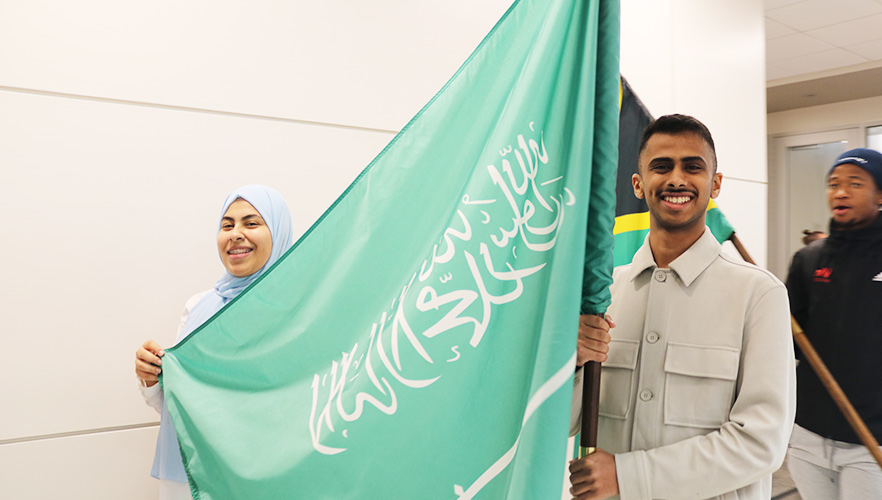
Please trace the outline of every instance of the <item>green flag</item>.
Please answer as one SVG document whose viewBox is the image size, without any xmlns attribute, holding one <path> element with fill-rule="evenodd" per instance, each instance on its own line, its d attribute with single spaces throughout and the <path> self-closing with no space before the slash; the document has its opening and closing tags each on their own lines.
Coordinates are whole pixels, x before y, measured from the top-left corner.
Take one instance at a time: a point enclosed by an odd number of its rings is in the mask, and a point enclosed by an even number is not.
<svg viewBox="0 0 882 500">
<path fill-rule="evenodd" d="M 198 500 L 302 498 L 313 499 L 443 498 L 534 499 L 557 498 L 561 494 L 579 309 L 586 306 L 603 309 L 609 301 L 615 165 L 594 152 L 616 148 L 618 111 L 618 2 L 610 0 L 517 0 L 448 83 L 389 144 L 321 218 L 267 273 L 163 357 L 162 385 L 176 429 L 193 496 Z M 590 270 L 591 283 L 583 286 L 583 266 Z M 597 260 L 599 266 L 583 265 L 586 254 Z"/>
<path fill-rule="evenodd" d="M 619 154 L 616 190 L 615 247 L 614 258 L 615 266 L 630 263 L 637 249 L 642 245 L 649 230 L 649 214 L 645 201 L 634 196 L 631 180 L 632 175 L 637 172 L 638 153 L 642 134 L 653 118 L 633 91 L 627 81 L 622 77 L 619 135 Z M 718 241 L 722 242 L 731 237 L 735 231 L 712 199 L 708 207 L 706 223 Z"/>
</svg>

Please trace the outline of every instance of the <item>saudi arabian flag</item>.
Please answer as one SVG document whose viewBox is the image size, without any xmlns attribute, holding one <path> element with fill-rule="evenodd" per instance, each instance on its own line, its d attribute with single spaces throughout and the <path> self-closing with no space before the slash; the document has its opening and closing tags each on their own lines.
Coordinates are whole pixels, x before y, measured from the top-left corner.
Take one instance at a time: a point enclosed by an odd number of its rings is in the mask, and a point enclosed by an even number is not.
<svg viewBox="0 0 882 500">
<path fill-rule="evenodd" d="M 195 499 L 547 499 L 561 496 L 580 307 L 603 310 L 609 301 L 615 169 L 618 111 L 618 2 L 610 0 L 517 0 L 443 89 L 416 115 L 317 222 L 273 268 L 163 358 L 163 389 L 177 433 Z M 583 268 L 590 276 L 583 289 Z"/>
<path fill-rule="evenodd" d="M 643 243 L 646 235 L 649 231 L 649 214 L 645 200 L 636 198 L 633 192 L 631 177 L 637 170 L 639 148 L 643 132 L 653 119 L 651 115 L 636 95 L 626 80 L 622 77 L 620 98 L 619 149 L 616 190 L 615 247 L 614 258 L 616 266 L 630 263 L 635 253 Z M 712 199 L 707 209 L 706 224 L 720 243 L 728 239 L 734 234 L 734 229 Z"/>
</svg>

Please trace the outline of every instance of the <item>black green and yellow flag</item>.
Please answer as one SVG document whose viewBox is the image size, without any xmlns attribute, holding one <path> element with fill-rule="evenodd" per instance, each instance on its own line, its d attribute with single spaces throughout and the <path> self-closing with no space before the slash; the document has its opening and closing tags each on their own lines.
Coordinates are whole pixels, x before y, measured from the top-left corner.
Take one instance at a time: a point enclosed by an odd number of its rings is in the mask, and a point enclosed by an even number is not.
<svg viewBox="0 0 882 500">
<path fill-rule="evenodd" d="M 603 309 L 608 305 L 616 164 L 599 152 L 615 150 L 618 131 L 618 0 L 517 0 L 450 81 L 410 122 L 294 247 L 244 292 L 164 356 L 162 383 L 195 499 L 525 499 L 560 498 L 564 476 L 560 461 L 566 450 L 579 308 Z M 586 253 L 590 256 L 588 283 L 582 281 Z"/>
<path fill-rule="evenodd" d="M 649 214 L 645 201 L 634 196 L 631 179 L 632 175 L 637 172 L 637 160 L 642 133 L 653 118 L 633 91 L 627 81 L 622 77 L 621 84 L 621 94 L 619 137 L 619 155 L 616 188 L 616 214 L 614 231 L 615 241 L 614 262 L 616 266 L 630 263 L 637 249 L 642 245 L 649 230 Z M 728 222 L 716 204 L 711 199 L 707 212 L 706 223 L 718 241 L 722 242 L 730 238 L 734 232 L 734 228 Z"/>
</svg>

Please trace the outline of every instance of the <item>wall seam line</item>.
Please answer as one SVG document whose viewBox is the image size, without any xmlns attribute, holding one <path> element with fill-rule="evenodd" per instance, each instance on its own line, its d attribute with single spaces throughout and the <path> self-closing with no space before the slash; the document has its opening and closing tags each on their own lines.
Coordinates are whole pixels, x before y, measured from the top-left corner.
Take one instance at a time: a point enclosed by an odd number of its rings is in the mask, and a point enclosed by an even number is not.
<svg viewBox="0 0 882 500">
<path fill-rule="evenodd" d="M 724 181 L 729 180 L 759 184 L 767 185 L 768 181 L 759 180 L 742 178 L 730 176 L 725 176 L 724 174 Z"/>
<path fill-rule="evenodd" d="M 122 431 L 150 428 L 159 426 L 159 421 L 147 423 L 108 427 L 65 432 L 30 436 L 0 440 L 0 446 L 4 445 L 26 443 L 53 439 L 84 436 Z"/>
<path fill-rule="evenodd" d="M 88 101 L 110 104 L 134 106 L 175 111 L 207 114 L 221 116 L 252 119 L 331 128 L 336 129 L 353 130 L 367 132 L 397 134 L 396 130 L 392 130 L 334 123 L 322 122 L 240 112 L 219 110 L 149 102 L 77 94 L 26 88 L 6 86 L 0 85 L 0 91 Z"/>
</svg>

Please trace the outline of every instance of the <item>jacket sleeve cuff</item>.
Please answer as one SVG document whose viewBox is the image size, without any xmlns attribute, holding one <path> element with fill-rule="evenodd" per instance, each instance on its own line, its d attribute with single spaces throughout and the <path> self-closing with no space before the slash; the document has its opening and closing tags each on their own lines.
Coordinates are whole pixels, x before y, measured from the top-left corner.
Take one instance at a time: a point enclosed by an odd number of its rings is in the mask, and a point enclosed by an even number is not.
<svg viewBox="0 0 882 500">
<path fill-rule="evenodd" d="M 161 384 L 157 383 L 152 386 L 147 387 L 142 384 L 140 379 L 138 379 L 139 383 L 138 387 L 147 405 L 153 408 L 157 411 L 161 411 L 162 401 L 163 394 Z"/>
<path fill-rule="evenodd" d="M 158 396 L 162 390 L 161 384 L 157 383 L 148 387 L 139 381 L 139 387 L 143 396 L 146 398 L 152 398 Z"/>
<path fill-rule="evenodd" d="M 646 470 L 646 455 L 645 451 L 639 450 L 631 452 L 619 454 L 615 454 L 616 472 L 620 498 L 622 500 L 651 500 L 649 481 Z"/>
</svg>

